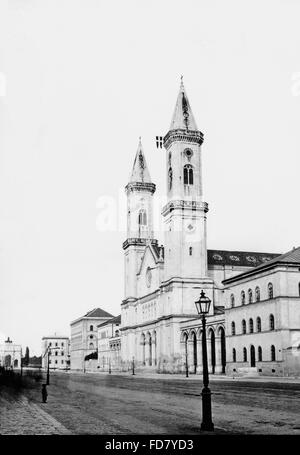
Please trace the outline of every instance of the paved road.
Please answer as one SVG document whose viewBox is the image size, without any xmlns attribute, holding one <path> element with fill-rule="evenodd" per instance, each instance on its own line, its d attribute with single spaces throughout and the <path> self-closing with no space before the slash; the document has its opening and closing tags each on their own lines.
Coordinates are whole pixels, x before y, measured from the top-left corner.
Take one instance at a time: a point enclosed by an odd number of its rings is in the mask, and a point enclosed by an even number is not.
<svg viewBox="0 0 300 455">
<path fill-rule="evenodd" d="M 42 408 L 53 421 L 61 425 L 56 432 L 70 431 L 74 434 L 199 434 L 201 415 L 201 381 L 190 378 L 184 379 L 141 378 L 137 376 L 127 375 L 53 373 L 48 391 L 48 404 L 41 404 L 40 388 L 25 391 L 30 404 Z M 300 400 L 300 383 L 283 383 L 239 381 L 221 379 L 211 382 L 213 405 L 213 418 L 217 433 L 244 434 L 300 434 L 299 404 Z"/>
</svg>

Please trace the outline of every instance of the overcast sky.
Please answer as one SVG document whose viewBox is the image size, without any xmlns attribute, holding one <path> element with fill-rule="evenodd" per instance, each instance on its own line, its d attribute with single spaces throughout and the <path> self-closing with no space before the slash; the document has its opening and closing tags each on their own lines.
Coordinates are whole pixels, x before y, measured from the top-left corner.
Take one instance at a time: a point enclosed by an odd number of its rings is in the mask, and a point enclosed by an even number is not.
<svg viewBox="0 0 300 455">
<path fill-rule="evenodd" d="M 117 316 L 123 296 L 123 242 L 127 234 L 119 229 L 101 232 L 97 223 L 101 198 L 107 196 L 117 201 L 127 182 L 140 136 L 152 178 L 160 195 L 165 193 L 165 151 L 156 149 L 154 137 L 168 132 L 182 74 L 196 122 L 204 134 L 203 157 L 204 194 L 210 208 L 208 215 L 208 248 L 273 252 L 284 252 L 300 244 L 299 188 L 300 119 L 300 3 L 295 0 L 234 1 L 190 0 L 128 1 L 74 0 L 0 0 L 0 339 L 7 335 L 36 354 L 40 353 L 42 336 L 57 332 L 69 335 L 69 322 L 98 306 Z"/>
</svg>

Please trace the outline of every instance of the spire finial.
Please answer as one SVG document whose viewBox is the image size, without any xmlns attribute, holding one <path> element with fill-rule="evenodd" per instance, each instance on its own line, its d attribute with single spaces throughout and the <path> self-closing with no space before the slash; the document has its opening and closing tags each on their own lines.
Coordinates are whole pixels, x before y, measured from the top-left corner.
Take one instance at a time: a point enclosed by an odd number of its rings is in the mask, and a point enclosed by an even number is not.
<svg viewBox="0 0 300 455">
<path fill-rule="evenodd" d="M 180 87 L 182 91 L 184 90 L 183 77 L 183 75 L 181 75 L 181 80 Z"/>
</svg>

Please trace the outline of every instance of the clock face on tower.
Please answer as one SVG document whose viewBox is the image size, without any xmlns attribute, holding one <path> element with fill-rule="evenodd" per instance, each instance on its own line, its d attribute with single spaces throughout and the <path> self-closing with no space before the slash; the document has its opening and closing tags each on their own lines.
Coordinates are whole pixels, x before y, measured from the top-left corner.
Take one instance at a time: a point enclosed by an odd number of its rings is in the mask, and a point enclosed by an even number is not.
<svg viewBox="0 0 300 455">
<path fill-rule="evenodd" d="M 148 289 L 151 285 L 152 277 L 152 273 L 150 267 L 148 267 L 146 271 L 146 282 Z"/>
</svg>

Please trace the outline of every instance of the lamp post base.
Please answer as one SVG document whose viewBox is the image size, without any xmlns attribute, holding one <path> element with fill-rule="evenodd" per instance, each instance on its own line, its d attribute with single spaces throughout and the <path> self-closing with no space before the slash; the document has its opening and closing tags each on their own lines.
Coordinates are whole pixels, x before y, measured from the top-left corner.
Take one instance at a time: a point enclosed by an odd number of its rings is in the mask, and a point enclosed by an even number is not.
<svg viewBox="0 0 300 455">
<path fill-rule="evenodd" d="M 211 393 L 209 388 L 208 387 L 204 387 L 202 391 L 202 419 L 201 428 L 200 426 L 201 431 L 214 431 L 214 425 L 212 421 L 211 402 Z"/>
</svg>

